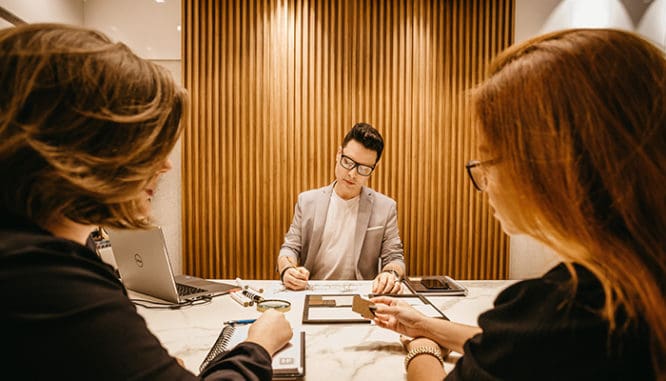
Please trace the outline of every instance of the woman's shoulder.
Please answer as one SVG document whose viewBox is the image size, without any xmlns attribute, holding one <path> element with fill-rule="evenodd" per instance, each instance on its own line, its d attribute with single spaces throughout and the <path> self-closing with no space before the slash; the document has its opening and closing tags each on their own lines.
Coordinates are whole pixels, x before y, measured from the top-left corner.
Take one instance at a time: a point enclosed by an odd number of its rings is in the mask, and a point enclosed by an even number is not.
<svg viewBox="0 0 666 381">
<path fill-rule="evenodd" d="M 29 284 L 37 284 L 65 289 L 69 286 L 81 286 L 81 282 L 94 288 L 94 284 L 102 285 L 106 288 L 122 289 L 122 285 L 112 268 L 105 264 L 98 255 L 87 247 L 75 242 L 54 236 L 38 229 L 15 229 L 1 228 L 0 233 L 0 281 L 8 287 L 24 287 Z"/>
<path fill-rule="evenodd" d="M 560 263 L 541 277 L 517 282 L 500 293 L 496 299 L 494 308 L 480 315 L 478 321 L 483 333 L 467 341 L 464 356 L 458 364 L 456 374 L 491 374 L 495 376 L 486 379 L 512 379 L 516 380 L 541 379 L 545 380 L 566 379 L 576 380 L 595 379 L 625 379 L 639 370 L 647 375 L 639 379 L 649 379 L 649 354 L 647 336 L 641 327 L 613 333 L 602 312 L 605 296 L 602 285 L 590 271 L 579 265 L 566 266 Z"/>
<path fill-rule="evenodd" d="M 570 266 L 560 263 L 554 267 L 541 277 L 537 278 L 522 280 L 510 286 L 499 294 L 494 303 L 495 311 L 511 315 L 522 314 L 529 314 L 530 321 L 539 320 L 539 316 L 552 322 L 554 318 L 570 319 L 584 316 L 598 321 L 600 315 L 596 312 L 604 305 L 605 295 L 600 282 L 591 272 L 582 266 L 574 264 Z"/>
<path fill-rule="evenodd" d="M 95 253 L 86 247 L 78 243 L 62 238 L 54 236 L 38 228 L 0 228 L 0 256 L 5 260 L 27 255 L 46 256 L 70 255 L 88 257 Z"/>
</svg>

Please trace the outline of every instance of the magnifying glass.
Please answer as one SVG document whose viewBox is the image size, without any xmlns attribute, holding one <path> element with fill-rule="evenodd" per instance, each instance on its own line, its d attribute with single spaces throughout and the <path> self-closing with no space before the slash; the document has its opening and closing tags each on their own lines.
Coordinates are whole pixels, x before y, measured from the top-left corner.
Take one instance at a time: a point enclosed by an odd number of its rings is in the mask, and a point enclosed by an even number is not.
<svg viewBox="0 0 666 381">
<path fill-rule="evenodd" d="M 274 309 L 281 312 L 286 312 L 290 310 L 291 306 L 291 302 L 286 300 L 276 299 L 265 299 L 261 296 L 253 292 L 246 289 L 241 292 L 251 299 L 255 301 L 256 305 L 257 311 L 263 312 L 269 309 Z"/>
<path fill-rule="evenodd" d="M 289 311 L 291 307 L 291 303 L 287 300 L 273 299 L 266 299 L 257 302 L 256 305 L 257 311 L 263 312 L 269 309 L 274 309 L 281 312 L 285 312 Z"/>
</svg>

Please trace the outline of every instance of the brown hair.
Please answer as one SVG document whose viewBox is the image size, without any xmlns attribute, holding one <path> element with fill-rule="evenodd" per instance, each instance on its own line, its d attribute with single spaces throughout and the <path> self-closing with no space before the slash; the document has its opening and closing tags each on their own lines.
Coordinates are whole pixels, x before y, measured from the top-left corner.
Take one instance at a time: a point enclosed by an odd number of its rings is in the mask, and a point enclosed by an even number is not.
<svg viewBox="0 0 666 381">
<path fill-rule="evenodd" d="M 78 27 L 54 24 L 28 24 L 0 31 L 0 190 L 0 210 L 28 219 L 43 227 L 51 219 L 64 216 L 78 223 L 103 225 L 121 228 L 143 228 L 149 223 L 141 213 L 141 198 L 145 199 L 144 188 L 163 164 L 179 137 L 187 100 L 186 92 L 176 85 L 166 69 L 138 57 L 124 44 L 113 42 L 101 33 Z"/>
<path fill-rule="evenodd" d="M 593 272 L 602 283 L 606 297 L 604 309 L 600 313 L 609 321 L 611 329 L 623 329 L 616 320 L 618 310 L 626 311 L 630 322 L 643 318 L 650 327 L 653 364 L 659 379 L 665 380 L 666 326 L 662 321 L 666 315 L 666 258 L 664 240 L 666 225 L 665 185 L 666 61 L 663 52 L 635 34 L 616 30 L 580 29 L 557 32 L 538 37 L 509 49 L 494 61 L 487 81 L 474 91 L 474 108 L 481 134 L 492 156 L 502 159 L 497 169 L 507 180 L 508 194 L 521 195 L 509 217 L 517 228 L 556 249 L 570 263 L 580 263 Z"/>
<path fill-rule="evenodd" d="M 342 148 L 346 147 L 351 140 L 355 140 L 362 144 L 366 148 L 376 152 L 376 159 L 375 163 L 377 163 L 381 157 L 384 147 L 384 141 L 380 133 L 371 124 L 360 122 L 362 123 L 356 123 L 352 128 L 345 136 L 342 143 Z"/>
</svg>

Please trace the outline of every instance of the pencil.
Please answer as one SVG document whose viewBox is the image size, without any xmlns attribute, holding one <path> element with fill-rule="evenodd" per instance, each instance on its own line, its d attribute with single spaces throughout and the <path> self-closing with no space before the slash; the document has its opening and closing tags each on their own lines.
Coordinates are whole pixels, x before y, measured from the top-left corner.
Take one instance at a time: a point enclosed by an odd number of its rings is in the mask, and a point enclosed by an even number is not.
<svg viewBox="0 0 666 381">
<path fill-rule="evenodd" d="M 239 304 L 244 307 L 248 307 L 250 304 L 246 301 L 242 300 L 242 297 L 237 294 L 235 293 L 237 292 L 230 292 L 230 294 L 231 298 Z"/>
<path fill-rule="evenodd" d="M 238 277 L 235 280 L 236 284 L 240 287 L 243 288 L 248 287 L 242 284 L 242 279 Z"/>
<path fill-rule="evenodd" d="M 258 289 L 254 287 L 249 285 L 245 285 L 245 289 L 249 289 L 254 291 L 259 294 L 260 294 L 264 292 L 264 289 L 262 288 L 258 288 Z"/>
<path fill-rule="evenodd" d="M 236 284 L 243 289 L 248 289 L 252 290 L 257 293 L 260 294 L 264 292 L 264 289 L 262 288 L 256 288 L 247 284 L 243 284 L 242 282 L 243 282 L 241 278 L 237 277 L 235 280 Z"/>
<path fill-rule="evenodd" d="M 243 300 L 244 300 L 250 305 L 248 306 L 253 306 L 255 302 L 254 301 L 253 299 L 248 297 L 245 293 L 248 291 L 244 290 L 242 291 L 240 291 L 236 292 L 236 295 Z"/>
</svg>

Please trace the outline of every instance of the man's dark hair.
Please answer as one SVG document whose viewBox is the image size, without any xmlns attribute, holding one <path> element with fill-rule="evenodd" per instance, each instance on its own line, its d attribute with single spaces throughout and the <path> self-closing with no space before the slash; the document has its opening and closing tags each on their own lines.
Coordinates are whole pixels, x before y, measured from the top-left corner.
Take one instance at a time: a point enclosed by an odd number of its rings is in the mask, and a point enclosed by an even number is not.
<svg viewBox="0 0 666 381">
<path fill-rule="evenodd" d="M 384 142 L 381 135 L 374 127 L 367 123 L 356 123 L 344 138 L 342 145 L 343 149 L 352 139 L 359 142 L 366 148 L 375 151 L 377 154 L 376 162 L 378 162 L 382 154 L 384 146 Z"/>
</svg>

